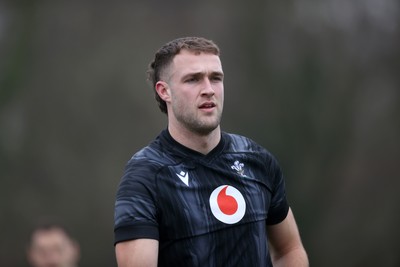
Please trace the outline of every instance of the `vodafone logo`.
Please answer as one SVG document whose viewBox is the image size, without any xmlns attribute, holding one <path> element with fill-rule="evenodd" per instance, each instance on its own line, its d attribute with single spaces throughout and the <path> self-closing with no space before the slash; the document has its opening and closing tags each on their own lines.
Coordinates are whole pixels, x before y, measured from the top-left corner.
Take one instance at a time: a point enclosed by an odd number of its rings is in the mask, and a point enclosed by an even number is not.
<svg viewBox="0 0 400 267">
<path fill-rule="evenodd" d="M 211 210 L 214 216 L 220 221 L 227 224 L 233 224 L 239 222 L 243 217 L 245 213 L 246 209 L 246 204 L 243 195 L 235 188 L 231 186 L 227 185 L 222 185 L 215 189 L 210 196 L 209 202 Z"/>
</svg>

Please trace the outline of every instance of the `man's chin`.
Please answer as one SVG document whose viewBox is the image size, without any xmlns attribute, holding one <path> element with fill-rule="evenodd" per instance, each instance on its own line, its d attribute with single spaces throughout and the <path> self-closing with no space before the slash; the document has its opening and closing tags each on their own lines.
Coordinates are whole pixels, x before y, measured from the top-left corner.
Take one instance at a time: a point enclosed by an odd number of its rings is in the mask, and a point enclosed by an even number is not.
<svg viewBox="0 0 400 267">
<path fill-rule="evenodd" d="M 193 128 L 192 130 L 198 134 L 201 135 L 205 136 L 210 134 L 214 131 L 219 127 L 219 123 L 209 123 L 207 124 L 203 124 Z"/>
</svg>

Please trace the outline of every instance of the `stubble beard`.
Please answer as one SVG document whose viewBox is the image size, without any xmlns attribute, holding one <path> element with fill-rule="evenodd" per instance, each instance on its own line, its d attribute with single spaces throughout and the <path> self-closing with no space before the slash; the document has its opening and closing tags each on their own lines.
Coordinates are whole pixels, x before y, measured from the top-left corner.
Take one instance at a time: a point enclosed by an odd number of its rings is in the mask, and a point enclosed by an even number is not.
<svg viewBox="0 0 400 267">
<path fill-rule="evenodd" d="M 220 124 L 222 113 L 222 111 L 218 111 L 218 113 L 212 120 L 209 118 L 204 118 L 204 119 L 196 117 L 195 115 L 186 113 L 184 112 L 178 112 L 180 111 L 174 113 L 178 122 L 182 124 L 185 128 L 194 133 L 199 135 L 204 136 L 209 134 L 217 128 Z"/>
</svg>

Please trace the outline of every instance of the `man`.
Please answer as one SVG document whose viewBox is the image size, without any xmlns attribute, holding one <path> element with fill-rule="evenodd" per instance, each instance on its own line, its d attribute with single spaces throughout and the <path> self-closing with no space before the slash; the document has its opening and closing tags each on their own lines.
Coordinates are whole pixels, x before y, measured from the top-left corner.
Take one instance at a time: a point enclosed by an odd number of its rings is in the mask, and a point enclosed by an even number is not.
<svg viewBox="0 0 400 267">
<path fill-rule="evenodd" d="M 115 209 L 115 245 L 117 261 L 119 267 L 155 266 L 273 266 L 291 266 L 308 266 L 308 260 L 292 213 L 286 200 L 284 183 L 279 165 L 270 153 L 248 138 L 222 132 L 220 126 L 224 96 L 224 75 L 217 45 L 213 42 L 203 38 L 189 37 L 173 40 L 165 45 L 156 53 L 154 61 L 150 64 L 149 77 L 154 86 L 156 99 L 161 110 L 168 115 L 168 127 L 152 143 L 134 155 L 128 163 L 117 193 Z"/>
<path fill-rule="evenodd" d="M 28 262 L 30 263 L 32 267 L 77 267 L 79 258 L 79 246 L 75 240 L 74 241 L 67 231 L 63 226 L 56 224 L 40 225 L 33 230 L 30 238 L 30 242 L 27 253 Z"/>
</svg>

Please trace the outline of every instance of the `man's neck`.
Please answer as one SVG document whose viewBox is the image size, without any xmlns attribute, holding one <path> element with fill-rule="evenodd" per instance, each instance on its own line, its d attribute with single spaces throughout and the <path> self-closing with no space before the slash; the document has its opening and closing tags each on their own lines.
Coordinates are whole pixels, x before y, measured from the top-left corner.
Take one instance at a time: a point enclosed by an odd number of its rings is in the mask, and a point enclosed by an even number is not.
<svg viewBox="0 0 400 267">
<path fill-rule="evenodd" d="M 181 129 L 179 130 L 172 127 L 168 127 L 169 132 L 173 139 L 184 146 L 203 154 L 206 155 L 217 146 L 220 141 L 221 137 L 221 133 L 220 126 L 219 126 L 211 132 L 207 134 L 198 134 L 193 132 L 186 129 Z"/>
</svg>

